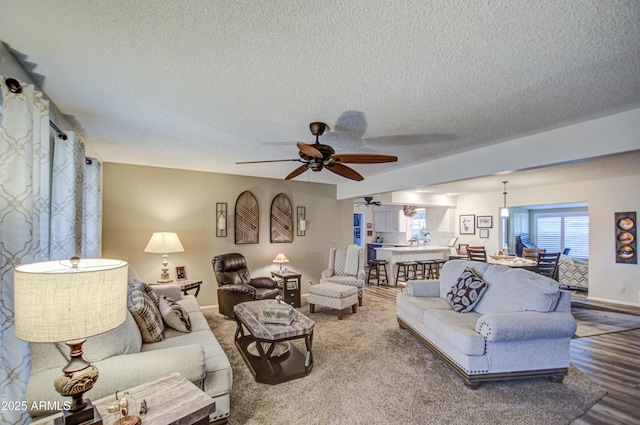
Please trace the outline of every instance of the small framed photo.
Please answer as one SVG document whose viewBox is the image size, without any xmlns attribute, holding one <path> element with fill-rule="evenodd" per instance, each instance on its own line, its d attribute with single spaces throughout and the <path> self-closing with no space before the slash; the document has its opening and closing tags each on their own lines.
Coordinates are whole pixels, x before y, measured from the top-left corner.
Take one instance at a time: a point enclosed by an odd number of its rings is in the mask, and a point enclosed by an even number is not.
<svg viewBox="0 0 640 425">
<path fill-rule="evenodd" d="M 372 229 L 372 223 L 368 222 L 370 223 L 366 223 L 366 228 L 368 229 Z"/>
<path fill-rule="evenodd" d="M 481 229 L 479 229 L 479 237 L 482 238 L 489 238 L 489 229 L 483 228 Z"/>
<path fill-rule="evenodd" d="M 176 272 L 177 280 L 186 280 L 187 278 L 186 266 L 176 266 Z"/>
<path fill-rule="evenodd" d="M 474 214 L 467 215 L 460 215 L 459 218 L 460 234 L 475 234 L 475 224 L 476 218 Z"/>
<path fill-rule="evenodd" d="M 458 247 L 457 251 L 458 255 L 464 255 L 464 256 L 468 255 L 468 251 L 467 249 L 469 245 L 467 244 L 459 244 Z"/>
<path fill-rule="evenodd" d="M 492 228 L 493 226 L 493 216 L 478 216 L 477 219 L 477 227 L 478 229 L 485 228 Z"/>
<path fill-rule="evenodd" d="M 367 236 L 372 236 L 373 234 L 372 230 L 367 230 Z"/>
</svg>

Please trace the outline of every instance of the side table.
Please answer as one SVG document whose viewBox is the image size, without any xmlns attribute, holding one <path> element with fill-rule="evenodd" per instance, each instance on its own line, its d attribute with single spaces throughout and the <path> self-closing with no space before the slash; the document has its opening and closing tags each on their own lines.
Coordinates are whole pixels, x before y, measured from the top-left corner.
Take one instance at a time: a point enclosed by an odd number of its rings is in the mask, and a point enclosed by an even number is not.
<svg viewBox="0 0 640 425">
<path fill-rule="evenodd" d="M 144 415 L 135 414 L 140 416 L 144 425 L 164 425 L 168 424 L 183 425 L 204 425 L 209 423 L 209 415 L 215 412 L 216 402 L 208 395 L 177 372 L 163 378 L 131 388 L 125 389 L 140 403 L 143 399 L 147 402 L 148 412 Z M 115 394 L 92 402 L 98 409 L 105 425 L 112 425 L 117 416 L 107 412 L 106 406 L 115 404 Z M 32 423 L 36 425 L 54 425 L 54 418 L 61 416 L 57 414 Z"/>
<path fill-rule="evenodd" d="M 202 285 L 203 281 L 199 280 L 177 280 L 176 282 L 179 284 L 184 295 L 188 295 L 188 291 L 195 288 L 196 290 L 194 294 L 194 295 L 197 299 L 200 289 L 201 284 Z"/>
<path fill-rule="evenodd" d="M 280 271 L 272 271 L 271 276 L 278 281 L 282 283 L 282 289 L 283 299 L 286 303 L 291 305 L 295 308 L 301 307 L 301 274 L 289 270 L 288 272 Z"/>
</svg>

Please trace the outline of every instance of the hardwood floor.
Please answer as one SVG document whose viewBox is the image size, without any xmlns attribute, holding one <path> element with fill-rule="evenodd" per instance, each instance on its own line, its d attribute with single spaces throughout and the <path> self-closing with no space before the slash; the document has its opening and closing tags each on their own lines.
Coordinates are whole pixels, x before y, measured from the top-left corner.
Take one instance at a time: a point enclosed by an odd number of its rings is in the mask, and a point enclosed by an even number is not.
<svg viewBox="0 0 640 425">
<path fill-rule="evenodd" d="M 571 341 L 570 356 L 573 364 L 596 382 L 607 389 L 607 395 L 584 414 L 573 422 L 574 425 L 585 425 L 640 424 L 640 329 L 574 339 Z M 367 296 L 373 296 L 391 302 L 395 302 L 395 295 L 402 289 L 392 286 L 378 286 L 368 285 L 365 289 Z M 626 313 L 640 315 L 640 308 L 588 301 L 582 294 L 577 294 L 576 301 L 585 304 L 598 308 L 604 307 Z"/>
</svg>

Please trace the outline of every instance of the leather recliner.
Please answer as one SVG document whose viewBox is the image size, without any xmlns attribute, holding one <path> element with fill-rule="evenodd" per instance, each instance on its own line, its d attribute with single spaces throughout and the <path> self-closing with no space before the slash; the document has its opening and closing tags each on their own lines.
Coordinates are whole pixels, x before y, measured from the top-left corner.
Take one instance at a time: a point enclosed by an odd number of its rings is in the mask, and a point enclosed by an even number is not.
<svg viewBox="0 0 640 425">
<path fill-rule="evenodd" d="M 237 252 L 215 256 L 212 261 L 214 272 L 218 285 L 218 296 L 219 312 L 230 319 L 235 318 L 234 311 L 234 306 L 239 303 L 247 301 L 266 299 L 274 299 L 280 293 L 276 282 L 269 277 L 263 277 L 251 278 L 245 257 Z"/>
</svg>

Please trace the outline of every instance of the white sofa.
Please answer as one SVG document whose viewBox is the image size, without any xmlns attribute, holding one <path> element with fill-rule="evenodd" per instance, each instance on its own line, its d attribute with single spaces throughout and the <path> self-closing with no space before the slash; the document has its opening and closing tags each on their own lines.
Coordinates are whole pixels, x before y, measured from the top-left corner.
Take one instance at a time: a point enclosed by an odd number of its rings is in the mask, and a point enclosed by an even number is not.
<svg viewBox="0 0 640 425">
<path fill-rule="evenodd" d="M 557 281 L 529 271 L 472 261 L 460 260 L 449 260 L 443 267 L 439 280 L 407 282 L 406 293 L 397 294 L 397 315 L 400 327 L 410 331 L 462 376 L 467 387 L 475 389 L 484 381 L 544 376 L 560 383 L 568 372 L 570 341 L 576 329 L 576 322 L 570 312 L 570 292 L 560 291 Z M 453 310 L 446 294 L 468 266 L 486 285 L 486 289 L 470 312 L 462 313 Z"/>
<path fill-rule="evenodd" d="M 126 321 L 116 329 L 94 337 L 88 338 L 83 347 L 84 357 L 98 368 L 99 377 L 94 387 L 84 395 L 93 401 L 114 394 L 119 389 L 123 390 L 178 372 L 197 385 L 216 401 L 216 411 L 209 416 L 212 423 L 226 423 L 229 415 L 229 395 L 232 385 L 232 370 L 228 359 L 211 330 L 194 297 L 190 295 L 182 296 L 179 285 L 173 284 L 152 285 L 156 293 L 176 300 L 188 313 L 192 328 L 191 332 L 184 333 L 166 326 L 163 332 L 164 341 L 143 344 L 140 331 L 132 314 L 128 310 Z M 69 350 L 65 343 L 31 343 L 31 369 L 26 391 L 27 406 L 40 406 L 41 401 L 57 401 L 59 405 L 70 399 L 58 394 L 53 387 L 54 378 L 68 362 Z M 36 409 L 28 411 L 33 419 L 57 413 L 49 410 Z"/>
</svg>

